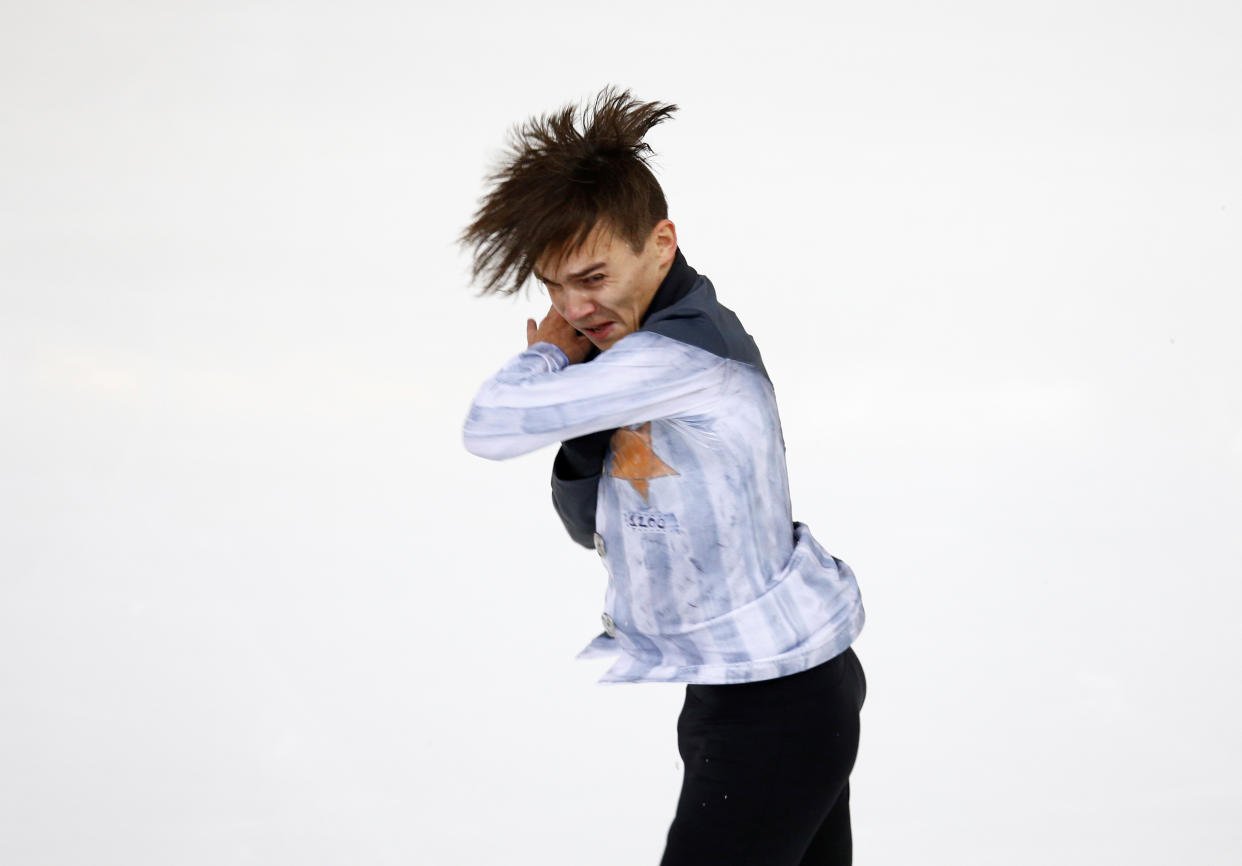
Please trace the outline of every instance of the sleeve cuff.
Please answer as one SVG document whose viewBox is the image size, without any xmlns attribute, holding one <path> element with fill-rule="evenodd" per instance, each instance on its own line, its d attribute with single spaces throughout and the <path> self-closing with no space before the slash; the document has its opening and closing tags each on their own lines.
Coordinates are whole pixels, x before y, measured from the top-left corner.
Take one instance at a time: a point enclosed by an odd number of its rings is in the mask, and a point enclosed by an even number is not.
<svg viewBox="0 0 1242 866">
<path fill-rule="evenodd" d="M 534 352 L 544 358 L 548 364 L 550 372 L 558 372 L 571 364 L 566 353 L 559 347 L 553 344 L 540 341 L 529 346 L 527 351 Z"/>
</svg>

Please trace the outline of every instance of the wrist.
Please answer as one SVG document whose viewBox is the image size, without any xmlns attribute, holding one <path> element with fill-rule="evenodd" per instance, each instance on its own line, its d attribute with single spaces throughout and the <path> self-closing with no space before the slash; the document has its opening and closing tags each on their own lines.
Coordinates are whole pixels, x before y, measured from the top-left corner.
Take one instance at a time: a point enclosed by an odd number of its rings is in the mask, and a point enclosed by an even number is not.
<svg viewBox="0 0 1242 866">
<path fill-rule="evenodd" d="M 558 371 L 568 366 L 572 363 L 570 358 L 563 348 L 557 345 L 546 341 L 537 341 L 529 346 L 527 351 L 532 351 L 544 358 L 552 371 Z"/>
</svg>

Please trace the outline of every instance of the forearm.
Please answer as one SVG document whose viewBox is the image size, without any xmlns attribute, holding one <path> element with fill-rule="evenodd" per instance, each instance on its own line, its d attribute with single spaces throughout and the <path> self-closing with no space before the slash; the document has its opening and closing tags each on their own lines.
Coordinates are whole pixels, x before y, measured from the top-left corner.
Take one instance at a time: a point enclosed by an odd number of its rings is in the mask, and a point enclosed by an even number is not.
<svg viewBox="0 0 1242 866">
<path fill-rule="evenodd" d="M 569 365 L 563 350 L 546 343 L 536 343 L 514 358 L 480 388 L 466 420 L 463 436 L 468 451 L 492 459 L 507 459 L 551 444 L 658 418 L 703 414 L 716 404 L 725 378 L 725 360 L 657 335 L 643 332 L 626 337 L 590 363 Z"/>
</svg>

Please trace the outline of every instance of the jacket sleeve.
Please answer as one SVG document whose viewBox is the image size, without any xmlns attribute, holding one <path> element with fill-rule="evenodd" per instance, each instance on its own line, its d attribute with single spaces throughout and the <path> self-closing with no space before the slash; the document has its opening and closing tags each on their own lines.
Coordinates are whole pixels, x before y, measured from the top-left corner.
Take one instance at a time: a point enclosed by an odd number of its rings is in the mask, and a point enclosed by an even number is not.
<svg viewBox="0 0 1242 866">
<path fill-rule="evenodd" d="M 612 435 L 616 432 L 614 428 L 588 434 L 563 442 L 554 461 L 551 480 L 552 500 L 557 513 L 572 539 L 583 546 L 590 548 L 594 544 L 595 518 L 598 488 Z"/>
<path fill-rule="evenodd" d="M 562 350 L 548 343 L 537 343 L 515 357 L 481 387 L 469 411 L 463 430 L 464 445 L 471 453 L 491 459 L 508 459 L 558 442 L 655 419 L 706 414 L 717 403 L 727 376 L 727 361 L 708 352 L 652 332 L 641 331 L 627 336 L 589 363 L 571 365 Z"/>
</svg>

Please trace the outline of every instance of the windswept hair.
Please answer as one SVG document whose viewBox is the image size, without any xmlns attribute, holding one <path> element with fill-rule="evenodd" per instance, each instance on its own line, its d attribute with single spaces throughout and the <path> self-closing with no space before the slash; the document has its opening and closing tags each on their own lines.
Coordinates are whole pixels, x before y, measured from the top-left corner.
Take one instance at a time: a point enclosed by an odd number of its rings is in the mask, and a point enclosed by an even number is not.
<svg viewBox="0 0 1242 866">
<path fill-rule="evenodd" d="M 600 221 L 640 252 L 653 226 L 668 216 L 665 197 L 647 162 L 653 150 L 643 140 L 650 129 L 671 116 L 677 105 L 638 101 L 628 90 L 621 92 L 610 86 L 602 90 L 591 104 L 580 108 L 571 104 L 554 113 L 531 119 L 511 129 L 509 147 L 498 167 L 486 179 L 490 186 L 471 222 L 458 237 L 461 245 L 473 248 L 472 277 L 483 293 L 514 294 L 527 281 L 539 257 L 550 250 L 561 258 L 578 250 Z"/>
</svg>

